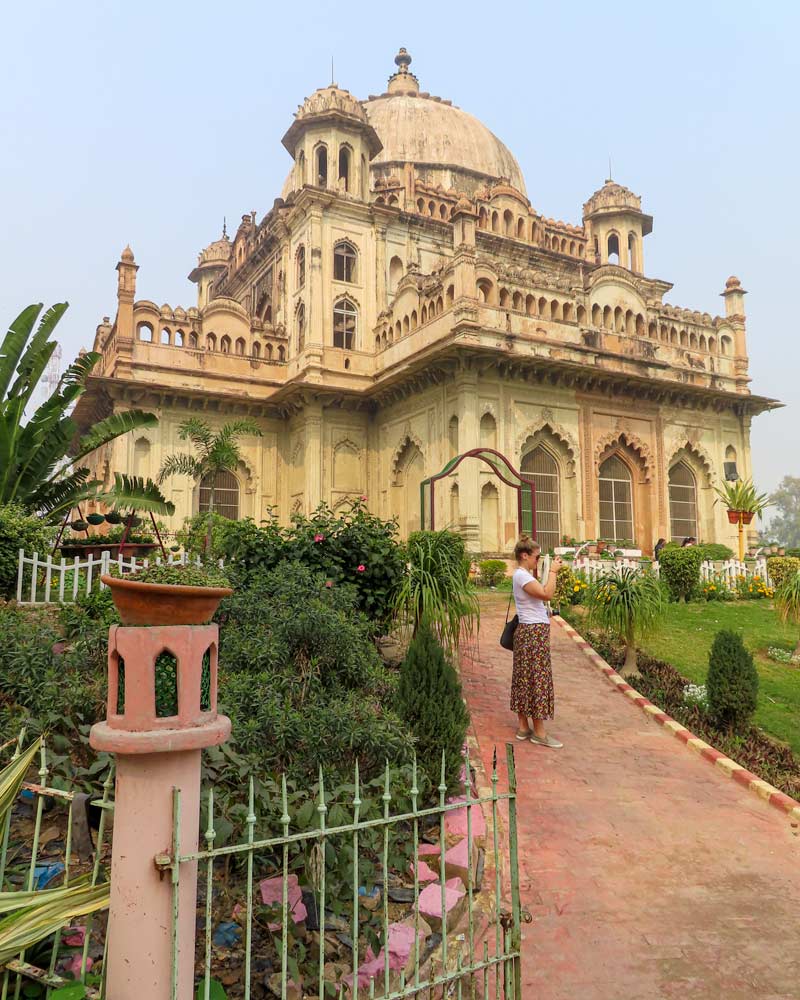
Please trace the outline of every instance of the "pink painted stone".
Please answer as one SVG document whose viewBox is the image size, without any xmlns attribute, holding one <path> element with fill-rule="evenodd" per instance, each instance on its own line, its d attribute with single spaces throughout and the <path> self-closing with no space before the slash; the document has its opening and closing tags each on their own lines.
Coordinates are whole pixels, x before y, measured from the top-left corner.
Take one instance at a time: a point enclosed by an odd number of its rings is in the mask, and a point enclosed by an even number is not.
<svg viewBox="0 0 800 1000">
<path fill-rule="evenodd" d="M 445 855 L 445 877 L 449 879 L 458 878 L 464 885 L 468 883 L 470 867 L 470 855 L 468 842 L 466 838 L 461 840 L 448 850 Z M 474 866 L 476 854 L 473 843 L 473 855 L 472 862 L 474 875 Z"/>
<path fill-rule="evenodd" d="M 442 924 L 442 889 L 438 882 L 425 887 L 419 895 L 419 912 L 435 930 Z M 446 915 L 451 927 L 457 919 L 466 898 L 466 894 L 460 879 L 454 878 L 445 882 L 444 901 Z"/>
<path fill-rule="evenodd" d="M 414 951 L 415 930 L 413 926 L 403 923 L 394 923 L 389 926 L 387 946 L 390 972 L 396 972 L 403 969 L 408 970 L 408 966 Z M 385 974 L 385 952 L 383 948 L 376 957 L 371 948 L 367 948 L 366 962 L 358 968 L 358 987 L 368 987 L 370 979 L 374 977 L 377 984 Z M 353 978 L 352 973 L 343 980 L 351 989 Z M 424 930 L 420 929 L 419 938 L 421 951 L 425 936 Z"/>
<path fill-rule="evenodd" d="M 287 880 L 287 891 L 289 915 L 295 924 L 301 923 L 307 916 L 307 910 L 302 900 L 302 892 L 298 883 L 298 876 L 290 873 Z M 281 907 L 283 903 L 283 883 L 280 876 L 262 880 L 259 884 L 262 900 L 265 905 L 275 905 Z M 282 927 L 282 921 L 268 924 L 269 929 L 274 932 Z"/>
<path fill-rule="evenodd" d="M 445 818 L 445 829 L 447 838 L 466 837 L 468 832 L 467 825 L 467 816 L 468 812 L 467 807 L 447 812 Z M 473 840 L 484 839 L 486 832 L 486 824 L 481 806 L 477 804 L 473 803 L 469 810 L 471 823 Z M 448 799 L 448 804 L 466 803 L 466 796 L 459 796 Z"/>
<path fill-rule="evenodd" d="M 417 876 L 420 883 L 426 883 L 436 881 L 439 877 L 437 872 L 431 869 L 426 862 L 419 860 L 417 867 Z M 409 867 L 409 873 L 413 878 L 414 870 L 413 860 Z"/>
</svg>

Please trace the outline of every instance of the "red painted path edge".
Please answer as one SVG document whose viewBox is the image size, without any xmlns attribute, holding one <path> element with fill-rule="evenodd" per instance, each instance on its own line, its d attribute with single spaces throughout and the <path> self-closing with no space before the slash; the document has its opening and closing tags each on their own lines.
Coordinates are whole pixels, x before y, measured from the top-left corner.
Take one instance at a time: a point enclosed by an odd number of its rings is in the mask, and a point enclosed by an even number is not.
<svg viewBox="0 0 800 1000">
<path fill-rule="evenodd" d="M 676 737 L 730 777 L 788 816 L 793 821 L 800 822 L 800 802 L 778 790 L 696 736 L 684 726 L 662 711 L 625 681 L 575 629 L 560 617 L 552 618 L 570 637 L 584 653 L 589 661 L 621 692 L 657 723 L 672 731 Z"/>
</svg>

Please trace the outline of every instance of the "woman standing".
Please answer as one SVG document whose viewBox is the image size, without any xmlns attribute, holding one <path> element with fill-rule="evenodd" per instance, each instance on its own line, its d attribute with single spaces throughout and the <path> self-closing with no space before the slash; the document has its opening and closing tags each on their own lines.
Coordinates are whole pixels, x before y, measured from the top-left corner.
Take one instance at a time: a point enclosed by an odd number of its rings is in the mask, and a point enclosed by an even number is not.
<svg viewBox="0 0 800 1000">
<path fill-rule="evenodd" d="M 544 722 L 554 717 L 554 693 L 551 664 L 549 615 L 544 604 L 555 596 L 558 570 L 563 563 L 558 556 L 552 562 L 547 581 L 543 585 L 536 577 L 541 551 L 540 544 L 523 535 L 515 545 L 514 554 L 519 565 L 513 575 L 513 592 L 519 623 L 514 634 L 511 709 L 518 714 L 519 726 L 516 736 L 519 740 L 529 739 L 533 743 L 553 748 L 560 748 L 564 745 L 546 732 Z"/>
</svg>

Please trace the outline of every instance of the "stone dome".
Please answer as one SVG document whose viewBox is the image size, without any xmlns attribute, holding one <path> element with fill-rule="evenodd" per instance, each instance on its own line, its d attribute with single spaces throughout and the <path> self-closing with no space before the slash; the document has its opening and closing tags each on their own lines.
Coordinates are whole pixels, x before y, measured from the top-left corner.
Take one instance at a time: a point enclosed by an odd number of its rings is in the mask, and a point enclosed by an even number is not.
<svg viewBox="0 0 800 1000">
<path fill-rule="evenodd" d="M 389 93 L 367 100 L 364 105 L 368 118 L 383 144 L 383 150 L 370 162 L 373 170 L 383 164 L 399 166 L 411 162 L 418 168 L 416 173 L 428 182 L 471 192 L 488 181 L 504 178 L 516 189 L 526 196 L 525 182 L 519 165 L 510 150 L 480 121 L 466 112 L 446 102 L 421 94 Z"/>
</svg>

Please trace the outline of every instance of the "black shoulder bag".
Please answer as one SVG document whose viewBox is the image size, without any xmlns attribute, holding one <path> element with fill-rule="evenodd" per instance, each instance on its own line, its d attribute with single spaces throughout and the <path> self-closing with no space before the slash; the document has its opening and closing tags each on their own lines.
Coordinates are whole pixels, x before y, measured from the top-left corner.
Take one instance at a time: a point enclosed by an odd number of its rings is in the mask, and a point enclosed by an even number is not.
<svg viewBox="0 0 800 1000">
<path fill-rule="evenodd" d="M 500 638 L 500 645 L 505 649 L 513 651 L 514 645 L 514 636 L 516 629 L 519 624 L 519 618 L 516 613 L 511 620 L 508 616 L 513 598 L 513 591 L 508 603 L 505 625 Z"/>
</svg>

